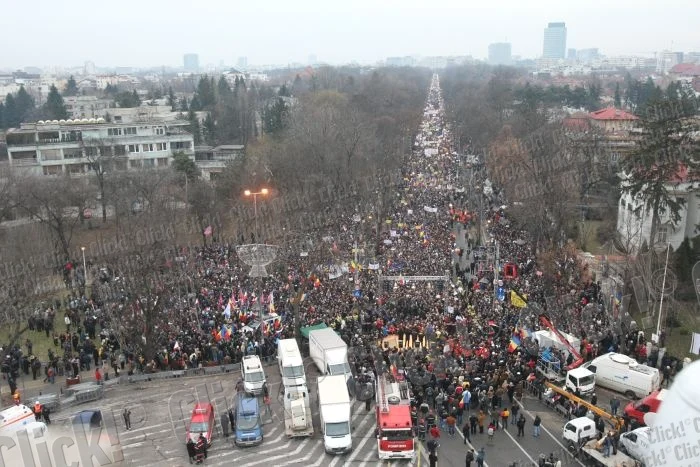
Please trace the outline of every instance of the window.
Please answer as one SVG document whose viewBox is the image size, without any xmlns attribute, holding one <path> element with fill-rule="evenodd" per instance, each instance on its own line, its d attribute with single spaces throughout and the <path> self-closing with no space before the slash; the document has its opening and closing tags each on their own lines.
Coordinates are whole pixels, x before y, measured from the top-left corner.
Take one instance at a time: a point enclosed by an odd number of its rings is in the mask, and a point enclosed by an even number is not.
<svg viewBox="0 0 700 467">
<path fill-rule="evenodd" d="M 69 148 L 63 150 L 64 155 L 64 159 L 70 159 L 79 158 L 83 157 L 82 150 L 78 148 Z"/>
<path fill-rule="evenodd" d="M 43 167 L 43 171 L 44 175 L 58 175 L 62 173 L 63 172 L 62 167 L 63 166 L 57 165 L 51 165 L 49 166 L 45 166 Z"/>
<path fill-rule="evenodd" d="M 113 152 L 115 156 L 124 156 L 126 153 L 127 147 L 125 146 L 119 145 L 113 147 Z"/>
<path fill-rule="evenodd" d="M 98 148 L 94 147 L 89 147 L 89 146 L 85 148 L 85 153 L 86 157 L 94 157 L 92 158 L 99 156 L 99 152 Z"/>
<path fill-rule="evenodd" d="M 143 151 L 146 152 L 151 152 L 155 150 L 154 148 L 154 144 L 143 144 Z"/>
<path fill-rule="evenodd" d="M 136 135 L 137 133 L 137 128 L 135 127 L 129 127 L 124 129 L 124 134 L 127 135 Z"/>
<path fill-rule="evenodd" d="M 120 128 L 109 128 L 108 131 L 108 136 L 121 136 L 122 134 L 122 129 Z"/>
<path fill-rule="evenodd" d="M 84 164 L 71 164 L 67 166 L 68 172 L 70 174 L 80 174 L 84 173 Z"/>
<path fill-rule="evenodd" d="M 168 158 L 160 158 L 156 160 L 158 161 L 158 167 L 167 167 L 168 165 Z"/>
<path fill-rule="evenodd" d="M 145 159 L 143 162 L 143 167 L 146 168 L 151 168 L 155 167 L 155 159 Z"/>
<path fill-rule="evenodd" d="M 156 136 L 157 135 L 164 135 L 164 128 L 160 127 L 156 127 L 157 128 L 154 128 Z"/>
<path fill-rule="evenodd" d="M 176 142 L 173 142 L 171 148 L 171 149 L 176 150 L 186 149 L 190 149 L 191 145 L 192 144 L 188 141 L 180 141 Z"/>
<path fill-rule="evenodd" d="M 156 150 L 159 151 L 163 151 L 167 150 L 167 142 L 163 143 L 157 143 L 156 146 Z"/>
<path fill-rule="evenodd" d="M 60 150 L 56 149 L 42 149 L 41 152 L 41 156 L 43 161 L 59 160 L 61 159 L 61 155 Z"/>
<path fill-rule="evenodd" d="M 657 233 L 657 237 L 656 241 L 659 243 L 667 243 L 668 239 L 668 226 L 660 226 Z"/>
<path fill-rule="evenodd" d="M 136 153 L 140 152 L 140 145 L 136 144 L 130 144 L 132 145 L 128 145 L 128 152 L 132 153 Z"/>
<path fill-rule="evenodd" d="M 594 365 L 590 365 L 586 368 L 593 373 L 596 373 L 596 366 Z"/>
</svg>

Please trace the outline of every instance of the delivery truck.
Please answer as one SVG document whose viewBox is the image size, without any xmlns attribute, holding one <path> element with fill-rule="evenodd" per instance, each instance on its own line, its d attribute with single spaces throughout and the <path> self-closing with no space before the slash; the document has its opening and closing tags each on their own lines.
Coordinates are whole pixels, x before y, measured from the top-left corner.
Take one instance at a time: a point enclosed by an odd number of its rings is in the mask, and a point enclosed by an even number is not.
<svg viewBox="0 0 700 467">
<path fill-rule="evenodd" d="M 322 375 L 343 375 L 347 382 L 352 376 L 347 357 L 348 353 L 347 345 L 333 329 L 329 328 L 324 328 L 311 331 L 309 334 L 309 349 L 310 355 Z"/>
<path fill-rule="evenodd" d="M 320 419 L 325 451 L 330 454 L 342 454 L 352 451 L 351 424 L 351 404 L 344 375 L 318 376 L 318 395 L 319 415 Z"/>
</svg>

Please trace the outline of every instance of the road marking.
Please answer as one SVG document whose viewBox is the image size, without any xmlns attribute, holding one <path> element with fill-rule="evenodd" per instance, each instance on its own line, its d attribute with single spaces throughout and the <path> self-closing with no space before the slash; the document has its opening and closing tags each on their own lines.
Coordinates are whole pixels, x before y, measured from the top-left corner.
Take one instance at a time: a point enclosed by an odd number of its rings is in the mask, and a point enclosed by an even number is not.
<svg viewBox="0 0 700 467">
<path fill-rule="evenodd" d="M 273 456 L 268 456 L 268 453 L 278 451 L 286 448 L 287 447 L 278 448 L 270 450 L 266 450 L 263 454 L 265 459 L 261 461 L 249 463 L 246 463 L 246 466 L 251 467 L 256 465 L 260 465 L 270 463 L 275 460 L 284 458 L 296 455 L 300 453 L 306 446 L 309 440 L 308 438 L 300 443 L 294 451 L 286 453 L 281 455 Z"/>
<path fill-rule="evenodd" d="M 367 442 L 371 439 L 376 441 L 376 437 L 374 436 L 368 436 L 364 438 L 363 438 L 361 442 L 355 447 L 354 447 L 353 451 L 349 457 L 347 458 L 346 463 L 347 464 L 351 463 L 359 454 L 362 449 Z"/>
<path fill-rule="evenodd" d="M 518 447 L 533 464 L 536 465 L 538 464 L 529 454 L 520 444 L 519 442 L 515 440 L 511 434 L 509 433 L 507 429 L 502 429 L 501 431 L 505 433 Z"/>
<path fill-rule="evenodd" d="M 552 434 L 541 422 L 540 429 L 543 431 L 552 438 L 552 439 L 557 445 L 561 447 L 562 451 L 568 453 L 568 449 L 555 437 Z M 520 400 L 514 398 L 514 399 L 525 413 L 534 420 L 535 416 L 524 406 Z M 576 458 L 571 458 L 582 467 L 586 467 L 581 461 Z"/>
<path fill-rule="evenodd" d="M 456 429 L 456 431 L 463 440 L 466 438 L 459 427 L 455 427 Z M 475 448 L 472 443 L 468 440 L 467 441 L 467 446 L 475 451 L 475 458 L 476 456 L 477 451 Z M 488 463 L 484 462 L 484 466 L 487 467 L 488 467 Z"/>
</svg>

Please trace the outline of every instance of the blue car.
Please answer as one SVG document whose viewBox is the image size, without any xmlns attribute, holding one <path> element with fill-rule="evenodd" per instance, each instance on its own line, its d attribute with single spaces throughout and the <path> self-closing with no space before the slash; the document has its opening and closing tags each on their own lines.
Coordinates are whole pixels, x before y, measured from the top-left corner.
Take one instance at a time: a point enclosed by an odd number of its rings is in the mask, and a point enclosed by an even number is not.
<svg viewBox="0 0 700 467">
<path fill-rule="evenodd" d="M 261 418 L 259 401 L 256 397 L 245 394 L 239 394 L 236 402 L 235 417 L 235 444 L 238 446 L 250 446 L 262 443 L 263 439 L 262 422 Z"/>
</svg>

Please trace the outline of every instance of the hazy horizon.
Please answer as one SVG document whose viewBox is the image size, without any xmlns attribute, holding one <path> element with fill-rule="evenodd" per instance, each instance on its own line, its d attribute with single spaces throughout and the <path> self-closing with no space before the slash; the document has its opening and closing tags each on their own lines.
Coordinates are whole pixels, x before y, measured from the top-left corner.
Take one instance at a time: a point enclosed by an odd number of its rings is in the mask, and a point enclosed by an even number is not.
<svg viewBox="0 0 700 467">
<path fill-rule="evenodd" d="M 647 55 L 666 49 L 685 52 L 700 51 L 700 36 L 695 32 L 692 18 L 700 18 L 700 3 L 683 0 L 667 5 L 656 3 L 642 6 L 630 0 L 607 2 L 598 0 L 576 5 L 550 0 L 527 2 L 503 0 L 477 6 L 454 0 L 433 0 L 428 7 L 420 0 L 357 0 L 348 4 L 303 0 L 293 3 L 277 0 L 259 1 L 255 5 L 209 0 L 194 3 L 182 0 L 138 2 L 131 0 L 108 4 L 74 0 L 58 3 L 46 0 L 13 4 L 5 8 L 8 17 L 32 19 L 5 22 L 4 31 L 12 46 L 0 54 L 0 69 L 20 69 L 27 66 L 48 67 L 77 67 L 91 60 L 98 67 L 129 66 L 133 67 L 182 66 L 184 53 L 198 53 L 200 66 L 223 63 L 235 67 L 238 57 L 247 57 L 248 65 L 306 63 L 310 54 L 327 63 L 373 62 L 393 56 L 472 56 L 478 59 L 486 58 L 490 42 L 511 42 L 513 55 L 534 59 L 542 54 L 543 31 L 549 22 L 565 22 L 567 27 L 567 49 L 597 48 L 605 55 Z"/>
</svg>

